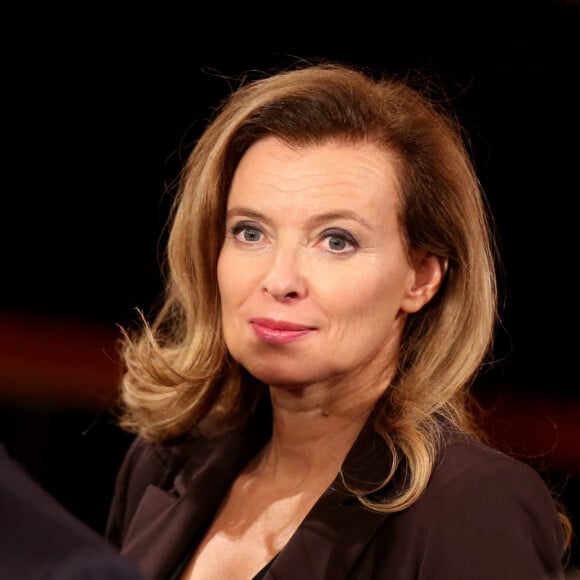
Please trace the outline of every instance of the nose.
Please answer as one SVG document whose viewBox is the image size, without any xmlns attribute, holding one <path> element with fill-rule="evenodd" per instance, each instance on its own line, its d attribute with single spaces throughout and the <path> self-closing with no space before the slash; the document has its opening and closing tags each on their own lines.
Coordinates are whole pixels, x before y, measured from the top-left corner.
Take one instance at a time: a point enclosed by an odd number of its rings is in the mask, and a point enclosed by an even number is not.
<svg viewBox="0 0 580 580">
<path fill-rule="evenodd" d="M 302 257 L 300 252 L 300 248 L 285 248 L 275 248 L 271 255 L 271 259 L 263 280 L 263 292 L 278 301 L 283 302 L 289 302 L 299 300 L 307 295 L 307 286 L 303 270 Z"/>
</svg>

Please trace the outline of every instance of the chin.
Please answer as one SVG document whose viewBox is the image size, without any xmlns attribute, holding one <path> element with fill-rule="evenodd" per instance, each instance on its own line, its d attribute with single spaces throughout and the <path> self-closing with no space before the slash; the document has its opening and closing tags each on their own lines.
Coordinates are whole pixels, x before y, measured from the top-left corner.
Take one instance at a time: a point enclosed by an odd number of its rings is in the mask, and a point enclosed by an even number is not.
<svg viewBox="0 0 580 580">
<path fill-rule="evenodd" d="M 296 369 L 282 368 L 278 365 L 252 364 L 247 365 L 241 362 L 242 366 L 253 376 L 260 381 L 270 386 L 276 387 L 291 388 L 297 389 L 315 381 L 315 378 L 308 373 L 306 373 L 304 368 Z"/>
</svg>

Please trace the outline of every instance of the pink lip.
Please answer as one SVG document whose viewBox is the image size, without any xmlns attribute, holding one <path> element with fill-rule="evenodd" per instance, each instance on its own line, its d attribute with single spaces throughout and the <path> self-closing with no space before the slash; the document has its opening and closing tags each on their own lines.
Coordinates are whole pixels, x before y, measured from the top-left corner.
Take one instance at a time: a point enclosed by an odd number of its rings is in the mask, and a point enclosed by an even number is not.
<svg viewBox="0 0 580 580">
<path fill-rule="evenodd" d="M 268 343 L 277 344 L 287 343 L 298 339 L 314 331 L 314 328 L 300 324 L 266 318 L 255 318 L 249 321 L 255 333 L 259 338 Z"/>
</svg>

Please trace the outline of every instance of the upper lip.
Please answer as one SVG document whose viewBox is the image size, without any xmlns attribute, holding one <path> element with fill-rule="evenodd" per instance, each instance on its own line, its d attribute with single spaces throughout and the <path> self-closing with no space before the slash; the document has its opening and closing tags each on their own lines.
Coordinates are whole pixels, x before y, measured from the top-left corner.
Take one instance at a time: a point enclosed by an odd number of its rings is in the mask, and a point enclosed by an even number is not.
<svg viewBox="0 0 580 580">
<path fill-rule="evenodd" d="M 287 321 L 279 320 L 268 318 L 254 318 L 250 320 L 251 323 L 271 329 L 275 330 L 296 331 L 306 330 L 310 330 L 314 327 Z"/>
</svg>

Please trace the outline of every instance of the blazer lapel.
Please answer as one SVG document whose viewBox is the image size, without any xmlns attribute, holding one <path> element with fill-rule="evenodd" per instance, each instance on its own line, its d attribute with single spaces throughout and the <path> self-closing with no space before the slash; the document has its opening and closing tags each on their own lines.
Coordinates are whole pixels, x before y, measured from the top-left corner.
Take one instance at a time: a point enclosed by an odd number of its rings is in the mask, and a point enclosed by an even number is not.
<svg viewBox="0 0 580 580">
<path fill-rule="evenodd" d="M 219 439 L 196 439 L 191 447 L 184 446 L 183 451 L 187 458 L 166 488 L 149 485 L 138 506 L 124 540 L 122 553 L 140 562 L 148 572 L 148 580 L 167 580 L 189 548 L 199 543 L 235 478 L 247 463 L 270 437 L 268 429 L 254 423 L 250 428 L 229 434 Z M 390 516 L 365 509 L 347 490 L 343 482 L 369 491 L 384 478 L 389 466 L 389 452 L 382 439 L 375 433 L 369 418 L 343 463 L 342 474 L 315 504 L 266 574 L 265 579 L 292 580 L 299 578 L 340 580 L 347 577 L 378 528 Z"/>
<path fill-rule="evenodd" d="M 198 545 L 235 478 L 238 474 L 269 437 L 269 432 L 250 428 L 240 432 L 234 432 L 217 439 L 196 439 L 192 446 L 186 445 L 183 450 L 187 457 L 182 467 L 176 471 L 176 476 L 166 489 L 153 485 L 148 486 L 134 515 L 124 540 L 122 551 L 125 555 L 140 562 L 143 569 L 148 570 L 148 579 L 168 579 L 189 548 Z"/>
<path fill-rule="evenodd" d="M 387 516 L 366 510 L 359 505 L 357 501 L 346 503 L 337 502 L 336 497 L 324 496 L 314 507 L 277 558 L 264 579 L 281 580 L 295 580 L 299 578 L 307 578 L 311 580 L 341 580 L 350 576 L 350 572 L 377 529 L 385 520 Z"/>
<path fill-rule="evenodd" d="M 383 440 L 374 430 L 371 417 L 367 422 L 345 460 L 342 473 L 313 507 L 265 576 L 265 580 L 293 580 L 297 578 L 341 580 L 351 576 L 352 569 L 378 529 L 390 515 L 372 511 L 363 507 L 355 497 L 346 489 L 344 482 L 360 489 L 366 489 L 370 495 L 374 487 L 384 479 L 389 467 L 390 454 Z M 394 489 L 392 484 L 387 489 Z"/>
<path fill-rule="evenodd" d="M 139 562 L 141 567 L 147 571 L 147 577 L 151 579 L 168 578 L 191 541 L 192 536 L 199 532 L 203 517 L 199 509 L 205 506 L 210 509 L 207 501 L 197 507 L 189 496 L 178 497 L 150 484 L 146 491 L 132 521 L 121 553 Z"/>
</svg>

